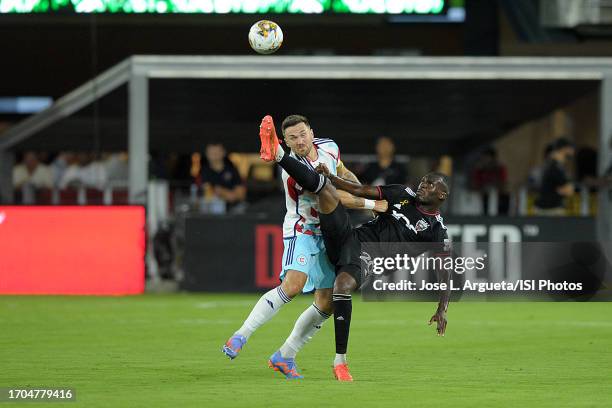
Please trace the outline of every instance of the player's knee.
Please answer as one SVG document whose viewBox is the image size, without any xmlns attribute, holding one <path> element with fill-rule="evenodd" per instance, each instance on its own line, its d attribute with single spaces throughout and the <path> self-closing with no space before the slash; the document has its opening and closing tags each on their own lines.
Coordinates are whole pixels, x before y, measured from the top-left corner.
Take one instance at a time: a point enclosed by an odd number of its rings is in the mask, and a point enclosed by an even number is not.
<svg viewBox="0 0 612 408">
<path fill-rule="evenodd" d="M 329 314 L 330 316 L 333 312 L 333 303 L 331 298 L 327 299 L 317 299 L 315 303 L 318 309 L 325 313 Z"/>
<path fill-rule="evenodd" d="M 298 283 L 300 282 L 289 282 L 283 281 L 283 282 L 281 286 L 284 292 L 288 297 L 292 298 L 300 294 L 304 286 L 305 285 Z"/>
<path fill-rule="evenodd" d="M 334 304 L 330 302 L 330 303 L 323 307 L 322 305 L 320 308 L 321 310 L 328 315 L 332 315 L 334 311 L 333 305 Z"/>
<path fill-rule="evenodd" d="M 288 270 L 281 284 L 282 289 L 286 295 L 292 298 L 296 296 L 301 293 L 305 285 L 307 280 L 307 276 L 304 272 L 293 270 Z"/>
<path fill-rule="evenodd" d="M 345 272 L 341 272 L 337 277 L 334 284 L 334 294 L 350 294 L 356 289 L 357 283 L 355 279 L 349 274 Z"/>
</svg>

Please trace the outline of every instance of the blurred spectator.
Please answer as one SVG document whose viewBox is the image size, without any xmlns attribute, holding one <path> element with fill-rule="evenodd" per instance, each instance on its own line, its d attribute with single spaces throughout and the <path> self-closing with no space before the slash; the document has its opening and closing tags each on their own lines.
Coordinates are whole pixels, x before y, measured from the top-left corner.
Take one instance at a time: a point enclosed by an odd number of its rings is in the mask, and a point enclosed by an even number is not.
<svg viewBox="0 0 612 408">
<path fill-rule="evenodd" d="M 497 159 L 497 151 L 492 147 L 488 147 L 481 153 L 471 174 L 471 187 L 481 195 L 482 205 L 485 214 L 489 215 L 489 203 L 493 193 L 497 195 L 497 213 L 500 215 L 507 215 L 509 208 L 509 195 L 507 189 L 507 172 L 506 167 Z"/>
<path fill-rule="evenodd" d="M 544 163 L 540 165 L 535 167 L 530 171 L 528 183 L 529 189 L 532 191 L 539 191 L 541 185 L 544 168 L 549 160 L 553 147 L 553 143 L 548 143 L 544 151 Z"/>
<path fill-rule="evenodd" d="M 53 174 L 53 182 L 54 186 L 59 187 L 61 181 L 70 163 L 74 161 L 74 154 L 71 152 L 60 152 L 50 164 Z"/>
<path fill-rule="evenodd" d="M 26 152 L 21 163 L 15 166 L 13 170 L 13 184 L 14 188 L 19 189 L 28 185 L 36 189 L 43 188 L 53 188 L 53 175 L 50 168 L 40 162 L 35 152 Z"/>
<path fill-rule="evenodd" d="M 209 200 L 215 198 L 222 200 L 227 204 L 227 210 L 231 209 L 244 202 L 246 197 L 246 188 L 236 168 L 228 158 L 225 149 L 221 143 L 212 143 L 206 146 L 205 159 L 202 163 L 201 174 L 201 181 L 203 185 L 205 194 L 205 200 Z"/>
<path fill-rule="evenodd" d="M 106 170 L 106 174 L 107 182 L 111 185 L 115 183 L 121 185 L 128 183 L 129 173 L 129 165 L 128 156 L 127 152 L 122 152 L 120 153 L 113 153 L 105 155 L 104 164 Z"/>
<path fill-rule="evenodd" d="M 574 192 L 574 186 L 567 175 L 565 167 L 574 155 L 574 147 L 566 138 L 559 138 L 553 142 L 550 157 L 543 169 L 542 175 L 542 179 L 538 197 L 535 202 L 537 215 L 559 216 L 565 215 L 564 198 L 571 196 Z"/>
<path fill-rule="evenodd" d="M 75 154 L 64 156 L 66 163 L 62 176 L 57 186 L 61 189 L 65 189 L 69 187 L 79 187 L 81 184 L 81 172 L 82 166 L 80 160 L 80 155 Z"/>
<path fill-rule="evenodd" d="M 60 181 L 59 186 L 62 190 L 69 187 L 79 187 L 83 186 L 103 190 L 107 183 L 107 172 L 104 163 L 98 160 L 94 160 L 95 156 L 87 153 L 80 153 L 75 156 L 68 157 L 68 165 Z"/>
<path fill-rule="evenodd" d="M 401 184 L 405 184 L 407 180 L 407 175 L 404 166 L 398 163 L 394 160 L 395 152 L 395 146 L 393 141 L 388 137 L 380 137 L 377 142 L 376 147 L 377 159 L 376 163 L 371 163 L 361 175 L 362 181 L 367 184 L 374 185 Z"/>
</svg>

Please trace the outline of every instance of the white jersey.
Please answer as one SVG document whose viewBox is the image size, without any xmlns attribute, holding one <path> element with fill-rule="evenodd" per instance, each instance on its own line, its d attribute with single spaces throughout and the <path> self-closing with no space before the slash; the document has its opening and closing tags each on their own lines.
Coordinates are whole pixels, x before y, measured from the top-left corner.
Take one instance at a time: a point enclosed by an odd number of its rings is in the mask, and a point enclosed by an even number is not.
<svg viewBox="0 0 612 408">
<path fill-rule="evenodd" d="M 283 238 L 296 236 L 298 234 L 321 235 L 319 216 L 319 206 L 317 196 L 314 194 L 304 190 L 285 170 L 282 170 L 282 178 L 285 195 L 287 211 L 284 219 L 283 228 Z M 332 139 L 314 138 L 313 143 L 315 149 L 318 155 L 316 160 L 312 161 L 306 158 L 296 156 L 294 152 L 290 152 L 290 156 L 295 158 L 314 170 L 320 162 L 325 164 L 331 173 L 337 175 L 337 168 L 340 163 L 340 154 L 338 146 Z"/>
</svg>

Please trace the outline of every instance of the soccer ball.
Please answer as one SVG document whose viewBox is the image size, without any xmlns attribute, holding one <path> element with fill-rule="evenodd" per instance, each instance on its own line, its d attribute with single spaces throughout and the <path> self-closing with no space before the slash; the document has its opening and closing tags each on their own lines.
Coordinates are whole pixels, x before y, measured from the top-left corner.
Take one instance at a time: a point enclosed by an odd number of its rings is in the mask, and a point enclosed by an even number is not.
<svg viewBox="0 0 612 408">
<path fill-rule="evenodd" d="M 258 53 L 263 54 L 271 54 L 277 51 L 283 43 L 283 33 L 279 25 L 269 20 L 261 20 L 252 25 L 249 31 L 248 37 L 251 48 Z"/>
</svg>

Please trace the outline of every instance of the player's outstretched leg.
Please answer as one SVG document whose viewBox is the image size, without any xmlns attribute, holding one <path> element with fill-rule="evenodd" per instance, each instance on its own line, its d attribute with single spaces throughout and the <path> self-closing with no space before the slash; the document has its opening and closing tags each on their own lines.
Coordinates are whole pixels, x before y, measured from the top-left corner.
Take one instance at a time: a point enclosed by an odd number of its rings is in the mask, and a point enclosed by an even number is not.
<svg viewBox="0 0 612 408">
<path fill-rule="evenodd" d="M 336 348 L 336 356 L 334 362 L 334 376 L 340 381 L 354 381 L 350 373 L 346 357 L 352 313 L 352 291 L 356 289 L 357 283 L 351 274 L 344 272 L 340 272 L 336 278 L 333 294 L 334 314 L 334 321 Z"/>
<path fill-rule="evenodd" d="M 297 320 L 291 333 L 279 350 L 273 357 L 280 353 L 280 358 L 294 360 L 297 354 L 312 337 L 321 330 L 322 325 L 329 318 L 332 311 L 331 293 L 332 289 L 317 289 L 315 293 L 315 302 L 304 311 Z M 277 367 L 272 364 L 272 357 L 269 366 L 279 371 Z"/>
<path fill-rule="evenodd" d="M 260 138 L 261 142 L 260 157 L 266 161 L 275 161 L 301 186 L 308 191 L 318 194 L 322 190 L 326 183 L 325 177 L 317 173 L 296 159 L 286 154 L 280 145 L 275 129 L 272 117 L 268 115 L 263 118 L 260 127 Z"/>
<path fill-rule="evenodd" d="M 277 314 L 281 307 L 293 299 L 283 290 L 282 286 L 278 286 L 263 295 L 256 304 L 240 329 L 229 338 L 222 348 L 222 352 L 231 359 L 236 358 L 246 343 L 251 334 L 258 328 Z"/>
<path fill-rule="evenodd" d="M 303 273 L 298 271 L 288 270 L 281 285 L 269 291 L 260 298 L 245 321 L 242 326 L 225 344 L 222 348 L 222 352 L 231 359 L 235 359 L 253 332 L 276 315 L 282 306 L 289 302 L 302 291 L 307 280 L 307 276 Z"/>
</svg>

